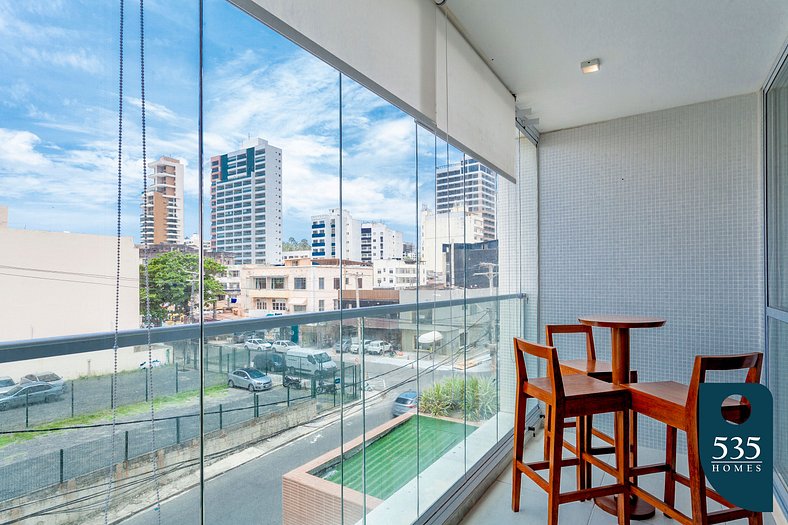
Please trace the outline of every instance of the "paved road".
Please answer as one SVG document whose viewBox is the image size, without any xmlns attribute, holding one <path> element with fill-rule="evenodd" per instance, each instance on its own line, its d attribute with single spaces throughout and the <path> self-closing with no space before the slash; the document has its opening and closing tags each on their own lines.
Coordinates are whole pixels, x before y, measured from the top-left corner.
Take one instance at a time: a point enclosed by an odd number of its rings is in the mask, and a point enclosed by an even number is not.
<svg viewBox="0 0 788 525">
<path fill-rule="evenodd" d="M 0 459 L 0 501 L 13 496 L 57 483 L 59 477 L 60 449 L 64 450 L 64 480 L 96 470 L 109 464 L 112 448 L 109 427 L 56 432 L 4 447 Z M 264 516 L 277 516 L 269 522 L 268 518 L 252 519 L 253 523 L 281 522 L 281 475 L 308 459 L 339 445 L 339 426 L 334 437 L 332 427 L 317 435 L 317 441 L 304 449 L 292 450 L 292 446 L 286 447 L 261 464 L 260 468 L 266 473 L 262 478 L 242 467 L 220 477 L 229 476 L 254 479 L 255 493 L 245 493 L 249 500 L 237 500 L 237 516 L 257 511 L 261 501 L 268 510 Z M 366 356 L 365 366 L 370 385 L 377 390 L 392 389 L 383 405 L 370 408 L 366 424 L 370 428 L 387 419 L 392 401 L 397 393 L 415 388 L 416 368 L 407 359 Z M 198 435 L 197 418 L 184 416 L 197 413 L 196 397 L 156 410 L 157 419 L 181 415 L 179 425 L 172 418 L 157 422 L 155 429 L 155 444 L 157 448 L 176 443 L 178 434 L 182 442 Z M 244 390 L 229 390 L 207 400 L 207 410 L 217 412 L 220 403 L 223 407 L 222 422 L 224 427 L 250 419 L 254 416 L 253 397 Z M 152 444 L 150 422 L 118 426 L 115 445 L 116 461 L 122 460 L 125 449 L 125 431 L 129 432 L 129 458 L 149 451 Z M 140 389 L 144 401 L 144 372 L 120 375 L 119 391 L 135 392 L 134 386 Z M 258 394 L 261 406 L 287 400 L 287 390 L 278 385 L 271 391 Z M 90 378 L 78 381 L 77 386 L 85 392 L 92 383 L 98 395 L 110 390 L 108 378 Z M 453 372 L 445 366 L 433 372 L 421 374 L 422 389 Z M 346 419 L 345 428 L 355 433 L 345 436 L 346 440 L 358 434 L 361 426 L 360 415 Z M 174 379 L 174 368 L 163 367 L 154 371 L 159 375 L 157 384 L 167 384 L 167 378 Z M 182 370 L 179 374 L 180 389 L 197 380 L 196 372 Z M 206 417 L 206 428 L 209 432 L 219 427 L 219 416 L 215 413 Z M 285 409 L 281 404 L 259 407 L 259 413 Z M 332 407 L 332 395 L 322 395 L 320 400 L 323 407 Z M 120 417 L 119 421 L 144 419 L 145 413 Z M 309 390 L 292 390 L 292 397 L 309 396 Z M 344 354 L 346 364 L 353 363 L 358 356 Z M 425 359 L 419 368 L 423 369 L 433 364 Z M 55 408 L 57 403 L 38 406 L 43 408 Z M 23 408 L 3 413 L 10 414 L 24 412 Z M 143 377 L 142 383 L 135 382 L 136 377 Z M 226 489 L 217 488 L 219 495 Z M 174 382 L 170 382 L 171 387 L 174 394 Z M 271 471 L 268 462 L 276 468 Z M 324 441 L 328 444 L 316 446 Z M 338 362 L 338 356 L 331 356 Z"/>
<path fill-rule="evenodd" d="M 308 460 L 340 446 L 340 428 L 344 428 L 344 437 L 346 441 L 360 435 L 362 431 L 361 413 L 345 419 L 343 426 L 338 421 L 292 442 L 269 454 L 234 469 L 207 482 L 206 491 L 206 524 L 244 523 L 255 524 L 277 524 L 282 522 L 281 497 L 283 475 Z M 183 493 L 161 505 L 161 522 L 170 525 L 195 525 L 200 523 L 199 489 L 195 488 Z M 366 421 L 368 428 L 373 428 L 390 419 L 390 402 L 382 402 L 367 411 Z M 148 510 L 124 521 L 122 525 L 153 525 L 158 524 L 154 510 Z"/>
<path fill-rule="evenodd" d="M 261 457 L 207 481 L 205 510 L 207 524 L 245 523 L 256 524 L 278 524 L 282 522 L 282 476 L 307 461 L 338 447 L 340 443 L 340 429 L 344 429 L 344 440 L 349 441 L 362 433 L 362 418 L 360 412 L 345 418 L 344 423 L 334 422 Z M 366 368 L 369 376 L 374 377 L 382 373 L 388 387 L 398 385 L 390 391 L 384 400 L 368 408 L 366 414 L 366 428 L 371 429 L 389 420 L 392 402 L 399 393 L 415 388 L 416 370 L 400 360 L 381 358 L 371 358 Z M 188 525 L 199 524 L 200 499 L 199 488 L 193 488 L 161 504 L 161 522 L 170 525 Z M 156 511 L 148 510 L 122 522 L 125 525 L 157 525 Z M 451 370 L 445 368 L 420 377 L 422 388 L 452 374 Z"/>
</svg>

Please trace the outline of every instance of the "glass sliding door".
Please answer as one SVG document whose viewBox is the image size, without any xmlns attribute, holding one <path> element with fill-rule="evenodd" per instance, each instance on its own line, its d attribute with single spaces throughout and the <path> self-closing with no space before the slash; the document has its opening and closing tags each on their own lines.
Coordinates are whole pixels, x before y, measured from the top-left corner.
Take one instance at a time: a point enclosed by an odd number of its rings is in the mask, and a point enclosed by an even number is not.
<svg viewBox="0 0 788 525">
<path fill-rule="evenodd" d="M 788 389 L 784 380 L 788 371 L 788 60 L 784 62 L 765 94 L 765 130 L 766 206 L 767 299 L 766 304 L 767 332 L 767 377 L 768 385 L 774 397 L 775 431 L 775 476 L 776 492 L 780 498 L 784 508 L 788 503 L 786 487 L 788 480 L 788 446 L 783 438 L 788 432 Z"/>
</svg>

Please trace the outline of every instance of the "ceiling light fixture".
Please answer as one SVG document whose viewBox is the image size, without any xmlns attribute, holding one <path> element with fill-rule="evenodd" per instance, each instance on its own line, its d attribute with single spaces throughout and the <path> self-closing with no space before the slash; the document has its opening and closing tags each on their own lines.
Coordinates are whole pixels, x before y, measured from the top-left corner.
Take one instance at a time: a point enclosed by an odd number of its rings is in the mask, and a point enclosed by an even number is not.
<svg viewBox="0 0 788 525">
<path fill-rule="evenodd" d="M 600 66 L 600 62 L 598 58 L 593 59 L 581 62 L 580 67 L 581 67 L 581 71 L 585 74 L 591 73 L 599 71 Z"/>
</svg>

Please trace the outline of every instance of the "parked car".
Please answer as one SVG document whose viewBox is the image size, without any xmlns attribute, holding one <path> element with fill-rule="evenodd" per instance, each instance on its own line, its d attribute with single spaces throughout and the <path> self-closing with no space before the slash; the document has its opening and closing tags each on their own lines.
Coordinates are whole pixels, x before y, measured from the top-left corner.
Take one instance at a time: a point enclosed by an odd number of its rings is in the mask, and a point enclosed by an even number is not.
<svg viewBox="0 0 788 525">
<path fill-rule="evenodd" d="M 262 339 L 256 338 L 251 338 L 246 340 L 244 344 L 244 348 L 248 350 L 265 350 L 271 348 L 271 343 L 268 342 Z"/>
<path fill-rule="evenodd" d="M 391 350 L 391 344 L 381 340 L 373 340 L 367 345 L 365 345 L 365 352 L 371 354 L 381 355 Z"/>
<path fill-rule="evenodd" d="M 13 388 L 16 384 L 12 378 L 7 376 L 0 376 L 0 395 L 4 394 Z"/>
<path fill-rule="evenodd" d="M 360 350 L 358 341 L 356 341 L 351 344 L 350 351 L 352 353 L 359 353 L 359 349 Z M 367 339 L 366 339 L 362 342 L 366 352 L 366 349 L 372 341 Z"/>
<path fill-rule="evenodd" d="M 4 394 L 0 395 L 0 410 L 4 410 L 18 406 L 23 406 L 27 403 L 32 404 L 37 403 L 54 401 L 60 399 L 64 391 L 62 385 L 56 385 L 45 382 L 34 381 L 29 381 L 16 385 Z"/>
<path fill-rule="evenodd" d="M 414 391 L 407 391 L 400 394 L 395 400 L 392 407 L 392 417 L 397 417 L 417 408 L 419 398 L 418 393 Z"/>
<path fill-rule="evenodd" d="M 154 359 L 149 362 L 145 361 L 139 364 L 139 368 L 141 369 L 156 368 L 161 366 L 164 364 L 158 359 Z"/>
<path fill-rule="evenodd" d="M 285 371 L 286 367 L 285 360 L 285 356 L 281 353 L 276 352 L 272 350 L 264 350 L 260 353 L 256 354 L 253 358 L 252 366 L 257 369 L 266 372 L 272 371 L 281 373 Z"/>
<path fill-rule="evenodd" d="M 340 353 L 349 352 L 352 344 L 350 340 L 346 339 L 341 342 L 342 343 L 339 342 L 335 343 L 334 347 L 335 353 Z"/>
<path fill-rule="evenodd" d="M 268 390 L 273 387 L 273 383 L 270 377 L 261 371 L 254 368 L 240 368 L 228 374 L 228 387 L 235 388 L 235 387 L 248 389 L 250 392 Z"/>
<path fill-rule="evenodd" d="M 292 350 L 296 349 L 300 349 L 300 346 L 293 342 L 288 340 L 277 340 L 272 343 L 272 348 L 277 351 L 283 353 Z"/>
<path fill-rule="evenodd" d="M 20 383 L 37 382 L 45 382 L 57 387 L 59 387 L 64 391 L 66 391 L 67 387 L 65 380 L 58 375 L 52 372 L 38 372 L 25 375 L 21 378 Z"/>
<path fill-rule="evenodd" d="M 232 339 L 232 343 L 244 343 L 248 339 L 257 337 L 256 336 L 255 332 L 238 332 L 233 334 Z"/>
<path fill-rule="evenodd" d="M 318 377 L 333 376 L 337 369 L 337 365 L 332 361 L 327 352 L 323 350 L 317 350 L 297 348 L 289 350 L 286 354 L 286 362 L 288 370 L 298 373 Z"/>
</svg>

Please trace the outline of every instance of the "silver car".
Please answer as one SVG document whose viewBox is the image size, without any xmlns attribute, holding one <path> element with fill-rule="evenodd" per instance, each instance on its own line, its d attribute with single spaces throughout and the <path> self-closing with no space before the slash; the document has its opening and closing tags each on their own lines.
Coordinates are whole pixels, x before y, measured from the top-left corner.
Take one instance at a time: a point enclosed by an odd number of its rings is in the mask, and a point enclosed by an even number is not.
<svg viewBox="0 0 788 525">
<path fill-rule="evenodd" d="M 32 382 L 45 382 L 65 392 L 67 390 L 67 386 L 65 380 L 55 373 L 46 371 L 47 372 L 39 372 L 28 374 L 22 377 L 20 381 L 20 384 Z"/>
<path fill-rule="evenodd" d="M 16 384 L 12 378 L 7 376 L 0 376 L 0 394 L 4 394 L 13 388 Z"/>
<path fill-rule="evenodd" d="M 254 368 L 240 368 L 228 374 L 228 387 L 233 388 L 237 387 L 247 389 L 251 392 L 268 390 L 273 387 L 273 383 L 270 377 L 261 371 Z"/>
<path fill-rule="evenodd" d="M 44 382 L 28 382 L 17 384 L 4 394 L 0 395 L 0 411 L 17 406 L 23 406 L 30 404 L 55 401 L 60 399 L 63 393 L 63 386 L 57 386 Z"/>
<path fill-rule="evenodd" d="M 392 417 L 396 417 L 417 409 L 419 398 L 417 391 L 407 391 L 400 394 L 395 400 L 392 406 Z"/>
</svg>

